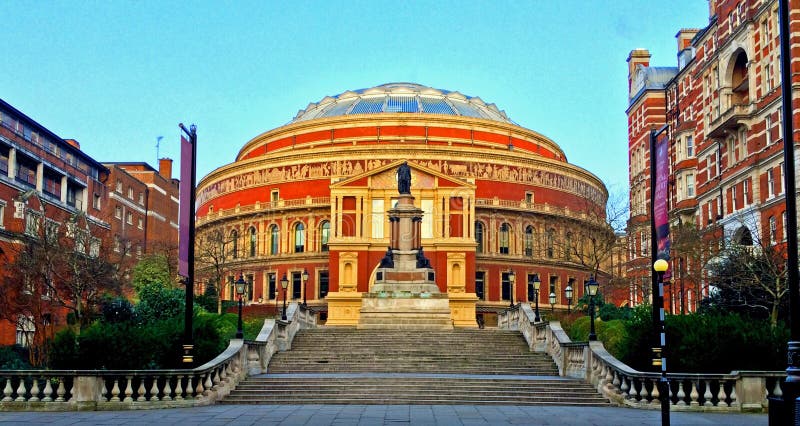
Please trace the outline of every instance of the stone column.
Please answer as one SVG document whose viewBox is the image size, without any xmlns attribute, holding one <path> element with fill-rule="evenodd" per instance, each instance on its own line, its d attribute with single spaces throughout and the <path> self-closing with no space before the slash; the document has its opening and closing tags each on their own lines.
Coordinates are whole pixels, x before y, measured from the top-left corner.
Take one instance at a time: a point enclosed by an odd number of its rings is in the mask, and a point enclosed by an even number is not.
<svg viewBox="0 0 800 426">
<path fill-rule="evenodd" d="M 391 231 L 390 248 L 393 249 L 399 249 L 399 218 L 395 216 L 390 216 L 389 218 Z"/>
<path fill-rule="evenodd" d="M 419 249 L 421 246 L 421 227 L 422 217 L 418 216 L 412 217 L 413 225 L 413 249 Z"/>
</svg>

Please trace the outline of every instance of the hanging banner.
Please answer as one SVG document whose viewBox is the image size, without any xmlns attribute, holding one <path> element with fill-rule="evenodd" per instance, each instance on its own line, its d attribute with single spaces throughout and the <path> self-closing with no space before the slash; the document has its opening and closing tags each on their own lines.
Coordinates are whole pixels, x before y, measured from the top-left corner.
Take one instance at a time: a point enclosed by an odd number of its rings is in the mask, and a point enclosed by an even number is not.
<svg viewBox="0 0 800 426">
<path fill-rule="evenodd" d="M 191 205 L 191 193 L 193 185 L 191 181 L 192 169 L 192 143 L 181 134 L 180 174 L 179 199 L 179 242 L 178 265 L 178 274 L 187 278 L 189 277 L 189 266 L 190 224 L 191 217 L 194 209 Z"/>
<path fill-rule="evenodd" d="M 654 221 L 656 229 L 657 247 L 656 259 L 663 259 L 668 261 L 670 258 L 670 244 L 669 231 L 668 208 L 668 189 L 669 167 L 668 139 L 665 132 L 657 140 L 655 144 L 655 159 L 654 164 L 656 176 L 655 177 L 655 187 L 653 191 L 654 215 Z"/>
</svg>

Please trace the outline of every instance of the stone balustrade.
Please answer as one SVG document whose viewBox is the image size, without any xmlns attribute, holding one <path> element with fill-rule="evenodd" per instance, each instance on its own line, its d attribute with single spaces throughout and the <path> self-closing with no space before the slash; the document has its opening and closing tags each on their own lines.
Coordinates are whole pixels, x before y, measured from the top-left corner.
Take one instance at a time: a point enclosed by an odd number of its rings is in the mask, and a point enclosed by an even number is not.
<svg viewBox="0 0 800 426">
<path fill-rule="evenodd" d="M 660 373 L 636 371 L 611 355 L 599 341 L 587 342 L 572 342 L 557 321 L 535 322 L 533 312 L 529 305 L 521 304 L 501 312 L 498 319 L 498 326 L 503 329 L 520 330 L 532 351 L 548 353 L 557 365 L 561 376 L 584 379 L 596 387 L 598 391 L 616 405 L 660 410 L 661 398 L 657 384 L 660 378 Z M 784 371 L 735 371 L 728 374 L 700 374 L 668 373 L 671 411 L 732 411 L 767 412 L 769 397 L 782 395 L 782 383 L 786 376 Z"/>
<path fill-rule="evenodd" d="M 291 348 L 291 340 L 300 328 L 312 328 L 316 326 L 316 314 L 308 309 L 292 303 L 287 312 L 288 321 L 267 319 L 255 341 L 232 339 L 226 349 L 211 361 L 192 369 L 160 370 L 0 370 L 0 411 L 55 411 L 143 409 L 209 405 L 229 394 L 243 378 L 249 375 L 265 373 L 273 353 Z"/>
</svg>

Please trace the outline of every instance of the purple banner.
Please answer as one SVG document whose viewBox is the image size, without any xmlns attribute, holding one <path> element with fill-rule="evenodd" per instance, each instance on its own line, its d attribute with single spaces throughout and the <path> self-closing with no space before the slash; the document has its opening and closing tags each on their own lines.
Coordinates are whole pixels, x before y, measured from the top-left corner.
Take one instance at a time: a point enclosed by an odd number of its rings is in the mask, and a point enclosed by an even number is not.
<svg viewBox="0 0 800 426">
<path fill-rule="evenodd" d="M 670 260 L 670 254 L 669 222 L 668 217 L 668 188 L 669 166 L 668 140 L 665 133 L 656 141 L 655 148 L 655 159 L 654 164 L 656 175 L 653 200 L 654 206 L 654 220 L 656 228 L 657 246 L 658 250 L 655 257 L 658 259 Z"/>
<path fill-rule="evenodd" d="M 180 169 L 179 216 L 179 241 L 178 264 L 178 274 L 184 277 L 189 277 L 189 267 L 188 260 L 189 256 L 190 232 L 190 221 L 195 209 L 191 205 L 191 194 L 193 182 L 191 182 L 192 166 L 192 145 L 182 134 L 181 139 Z"/>
</svg>

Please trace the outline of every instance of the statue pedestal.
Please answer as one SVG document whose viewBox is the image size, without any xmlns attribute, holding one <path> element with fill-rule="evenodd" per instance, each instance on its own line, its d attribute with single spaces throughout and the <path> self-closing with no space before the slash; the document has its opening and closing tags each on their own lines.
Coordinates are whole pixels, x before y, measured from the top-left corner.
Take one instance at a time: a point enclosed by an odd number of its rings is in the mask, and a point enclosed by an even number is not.
<svg viewBox="0 0 800 426">
<path fill-rule="evenodd" d="M 440 292 L 435 280 L 436 276 L 435 271 L 421 249 L 420 238 L 423 211 L 415 206 L 413 195 L 401 193 L 394 208 L 388 211 L 391 224 L 391 245 L 387 256 L 375 273 L 374 282 L 369 293 L 363 295 L 358 328 L 409 329 L 453 329 L 453 324 L 448 295 Z"/>
<path fill-rule="evenodd" d="M 440 293 L 415 293 L 404 291 L 389 292 L 383 291 L 364 294 L 360 311 L 359 329 L 410 329 L 447 330 L 453 328 L 449 303 L 447 295 Z"/>
</svg>

